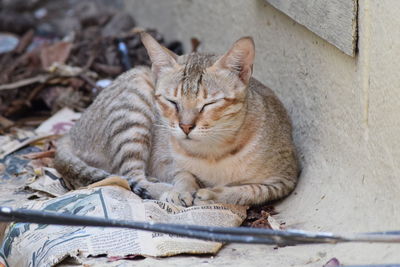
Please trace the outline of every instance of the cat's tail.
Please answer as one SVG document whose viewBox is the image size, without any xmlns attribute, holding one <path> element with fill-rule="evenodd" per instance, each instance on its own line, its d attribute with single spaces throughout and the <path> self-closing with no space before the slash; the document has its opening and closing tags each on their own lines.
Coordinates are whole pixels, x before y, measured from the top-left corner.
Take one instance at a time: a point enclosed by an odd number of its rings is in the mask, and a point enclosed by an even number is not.
<svg viewBox="0 0 400 267">
<path fill-rule="evenodd" d="M 73 147 L 69 136 L 68 134 L 63 137 L 57 142 L 57 150 L 54 161 L 54 166 L 61 175 L 68 186 L 75 189 L 85 186 L 104 179 L 112 175 L 111 174 L 101 169 L 90 166 L 85 162 L 78 157 L 73 151 Z"/>
</svg>

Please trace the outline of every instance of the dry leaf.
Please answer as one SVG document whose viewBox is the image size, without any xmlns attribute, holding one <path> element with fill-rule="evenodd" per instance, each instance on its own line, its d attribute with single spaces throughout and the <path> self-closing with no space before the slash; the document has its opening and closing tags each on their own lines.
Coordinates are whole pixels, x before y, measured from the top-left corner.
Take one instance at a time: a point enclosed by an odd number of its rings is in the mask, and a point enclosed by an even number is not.
<svg viewBox="0 0 400 267">
<path fill-rule="evenodd" d="M 52 64 L 56 62 L 61 64 L 65 63 L 68 58 L 72 48 L 72 43 L 68 42 L 59 42 L 47 47 L 42 48 L 40 55 L 40 57 L 43 69 L 45 69 L 49 68 Z"/>
</svg>

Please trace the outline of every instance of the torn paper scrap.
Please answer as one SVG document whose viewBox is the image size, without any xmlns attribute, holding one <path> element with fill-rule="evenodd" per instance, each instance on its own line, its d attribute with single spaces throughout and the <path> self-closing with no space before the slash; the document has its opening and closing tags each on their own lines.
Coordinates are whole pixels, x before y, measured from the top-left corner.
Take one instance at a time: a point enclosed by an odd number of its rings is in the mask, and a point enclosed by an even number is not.
<svg viewBox="0 0 400 267">
<path fill-rule="evenodd" d="M 55 169 L 51 168 L 44 167 L 34 171 L 39 175 L 31 180 L 33 181 L 27 184 L 27 188 L 37 191 L 45 192 L 51 196 L 56 197 L 61 196 L 69 192 L 61 176 Z"/>
<path fill-rule="evenodd" d="M 73 125 L 75 121 L 79 119 L 81 115 L 81 113 L 77 113 L 68 108 L 63 108 L 54 115 L 49 119 L 42 123 L 35 131 L 39 134 L 56 134 L 58 135 L 67 133 Z"/>
</svg>

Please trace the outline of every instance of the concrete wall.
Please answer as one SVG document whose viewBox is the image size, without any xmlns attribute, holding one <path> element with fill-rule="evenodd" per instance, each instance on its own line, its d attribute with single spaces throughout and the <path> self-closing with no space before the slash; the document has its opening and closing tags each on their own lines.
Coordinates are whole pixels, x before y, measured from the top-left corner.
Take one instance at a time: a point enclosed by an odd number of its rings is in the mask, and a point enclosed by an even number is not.
<svg viewBox="0 0 400 267">
<path fill-rule="evenodd" d="M 400 36 L 398 32 L 400 24 L 400 0 L 359 0 L 359 53 L 355 58 L 349 57 L 331 45 L 261 0 L 165 0 L 161 1 L 125 0 L 128 9 L 135 17 L 141 26 L 157 28 L 170 39 L 179 39 L 185 41 L 186 47 L 190 48 L 189 41 L 192 36 L 202 41 L 201 50 L 222 53 L 239 37 L 249 35 L 254 37 L 257 49 L 254 76 L 274 90 L 290 112 L 294 126 L 294 137 L 302 158 L 303 172 L 296 192 L 278 206 L 282 218 L 288 226 L 310 230 L 344 232 L 388 230 L 399 228 L 400 216 L 400 118 L 400 76 L 397 71 L 400 58 Z M 400 247 L 395 245 L 369 246 L 342 246 L 333 249 L 324 247 L 325 251 L 331 251 L 354 263 L 376 263 L 400 261 L 400 253 L 394 251 Z M 385 253 L 368 253 L 381 251 Z"/>
</svg>

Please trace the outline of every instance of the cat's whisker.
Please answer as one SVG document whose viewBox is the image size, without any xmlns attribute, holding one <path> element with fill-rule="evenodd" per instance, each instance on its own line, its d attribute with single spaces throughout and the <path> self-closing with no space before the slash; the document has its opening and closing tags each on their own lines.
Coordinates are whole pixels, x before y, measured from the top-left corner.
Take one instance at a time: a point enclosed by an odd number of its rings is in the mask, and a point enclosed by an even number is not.
<svg viewBox="0 0 400 267">
<path fill-rule="evenodd" d="M 172 127 L 165 125 L 161 125 L 153 124 L 153 126 L 167 129 L 168 129 Z"/>
<path fill-rule="evenodd" d="M 211 129 L 209 130 L 198 130 L 200 133 L 200 131 L 205 132 L 213 132 L 217 133 L 222 132 L 237 132 L 237 130 L 227 129 Z"/>
<path fill-rule="evenodd" d="M 177 128 L 173 127 L 172 127 L 168 125 L 157 124 L 153 124 L 153 126 L 169 130 L 173 130 Z"/>
</svg>

